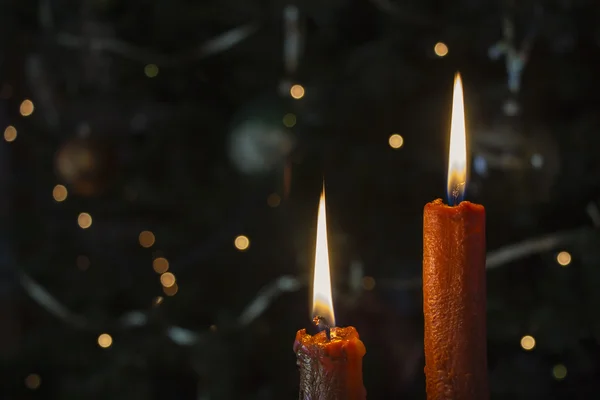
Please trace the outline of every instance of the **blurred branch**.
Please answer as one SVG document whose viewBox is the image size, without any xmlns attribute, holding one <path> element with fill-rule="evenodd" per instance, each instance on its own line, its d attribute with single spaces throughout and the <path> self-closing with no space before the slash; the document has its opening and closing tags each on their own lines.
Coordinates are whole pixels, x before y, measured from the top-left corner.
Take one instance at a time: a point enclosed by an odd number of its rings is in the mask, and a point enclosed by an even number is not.
<svg viewBox="0 0 600 400">
<path fill-rule="evenodd" d="M 117 39 L 111 38 L 96 37 L 88 38 L 67 33 L 59 33 L 56 37 L 56 42 L 63 47 L 80 49 L 78 48 L 88 47 L 96 51 L 103 51 L 113 53 L 128 59 L 145 63 L 151 62 L 163 65 L 176 65 L 214 55 L 230 49 L 244 40 L 256 32 L 258 28 L 258 24 L 254 23 L 250 23 L 229 30 L 208 40 L 202 44 L 192 49 L 177 55 L 171 55 L 159 54 L 151 50 L 136 46 Z"/>
<path fill-rule="evenodd" d="M 20 283 L 26 293 L 39 305 L 57 318 L 73 328 L 87 330 L 99 325 L 88 320 L 83 316 L 75 314 L 60 302 L 42 286 L 26 274 L 21 271 L 20 276 Z M 299 290 L 304 282 L 295 277 L 284 275 L 262 288 L 238 318 L 239 327 L 247 326 L 265 312 L 275 299 L 285 293 Z M 184 346 L 194 345 L 201 340 L 202 334 L 179 326 L 169 325 L 165 330 L 167 336 L 175 343 Z M 142 327 L 149 323 L 149 317 L 148 312 L 140 311 L 131 311 L 119 318 L 117 325 L 120 329 L 128 329 Z"/>
</svg>

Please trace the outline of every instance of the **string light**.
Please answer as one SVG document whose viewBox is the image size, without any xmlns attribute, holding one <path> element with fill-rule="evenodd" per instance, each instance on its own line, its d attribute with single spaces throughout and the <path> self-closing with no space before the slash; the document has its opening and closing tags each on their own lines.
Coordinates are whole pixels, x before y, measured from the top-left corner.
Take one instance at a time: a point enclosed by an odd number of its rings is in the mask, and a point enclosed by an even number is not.
<svg viewBox="0 0 600 400">
<path fill-rule="evenodd" d="M 68 192 L 65 186 L 63 185 L 58 184 L 53 188 L 53 192 L 52 194 L 55 201 L 60 202 L 65 201 L 68 195 Z"/>
<path fill-rule="evenodd" d="M 37 374 L 29 374 L 25 379 L 25 384 L 28 389 L 35 390 L 41 385 L 41 377 Z"/>
<path fill-rule="evenodd" d="M 176 283 L 169 287 L 167 287 L 163 286 L 163 292 L 168 296 L 174 296 L 178 291 L 178 287 L 177 283 Z"/>
<path fill-rule="evenodd" d="M 17 131 L 15 127 L 11 125 L 10 125 L 4 129 L 4 138 L 6 142 L 13 142 L 17 137 Z"/>
<path fill-rule="evenodd" d="M 161 274 L 162 274 L 168 271 L 169 267 L 169 263 L 167 259 L 163 257 L 157 257 L 153 262 L 153 268 L 156 273 Z"/>
<path fill-rule="evenodd" d="M 446 56 L 448 53 L 448 49 L 447 45 L 441 42 L 438 42 L 434 47 L 434 51 L 437 56 L 442 57 Z"/>
<path fill-rule="evenodd" d="M 536 343 L 535 339 L 531 336 L 530 335 L 526 335 L 521 338 L 521 346 L 523 349 L 528 351 L 534 349 Z"/>
<path fill-rule="evenodd" d="M 155 242 L 155 238 L 154 234 L 150 231 L 142 231 L 139 235 L 139 242 L 141 246 L 145 248 L 149 248 L 152 247 Z"/>
<path fill-rule="evenodd" d="M 280 196 L 276 193 L 273 193 L 269 195 L 267 199 L 267 203 L 269 206 L 270 207 L 274 208 L 279 206 L 281 201 L 281 200 Z"/>
<path fill-rule="evenodd" d="M 562 364 L 558 364 L 553 367 L 552 374 L 556 380 L 562 380 L 566 378 L 567 374 L 567 368 Z"/>
<path fill-rule="evenodd" d="M 298 84 L 296 84 L 292 86 L 290 90 L 290 95 L 295 99 L 299 99 L 303 98 L 305 94 L 305 90 L 303 86 Z"/>
<path fill-rule="evenodd" d="M 144 71 L 146 76 L 150 78 L 153 78 L 157 76 L 159 72 L 159 69 L 157 65 L 153 64 L 149 64 L 145 66 Z"/>
<path fill-rule="evenodd" d="M 169 288 L 175 285 L 176 281 L 175 275 L 169 272 L 166 272 L 161 275 L 160 280 L 163 287 L 168 288 Z"/>
<path fill-rule="evenodd" d="M 364 289 L 369 291 L 374 289 L 376 282 L 374 278 L 369 276 L 367 276 L 363 278 L 362 283 Z"/>
<path fill-rule="evenodd" d="M 565 251 L 560 251 L 562 252 L 559 252 L 556 258 L 559 265 L 563 266 L 564 267 L 568 266 L 571 262 L 572 258 L 569 252 Z"/>
<path fill-rule="evenodd" d="M 164 300 L 165 299 L 161 296 L 158 296 L 153 299 L 153 306 L 155 306 L 155 307 L 161 304 Z"/>
<path fill-rule="evenodd" d="M 240 235 L 235 238 L 234 243 L 235 246 L 238 250 L 243 251 L 247 250 L 250 244 L 249 238 L 244 235 Z"/>
<path fill-rule="evenodd" d="M 389 138 L 388 142 L 389 142 L 390 147 L 392 147 L 394 149 L 398 149 L 402 147 L 404 141 L 402 136 L 398 134 L 392 134 Z"/>
<path fill-rule="evenodd" d="M 113 341 L 112 336 L 106 333 L 100 334 L 97 340 L 99 346 L 103 348 L 108 348 L 112 345 Z"/>
<path fill-rule="evenodd" d="M 26 99 L 21 103 L 20 108 L 20 114 L 25 117 L 29 116 L 33 113 L 34 109 L 34 106 L 32 101 L 28 99 Z"/>
<path fill-rule="evenodd" d="M 295 126 L 297 119 L 296 120 L 296 115 L 292 113 L 289 113 L 284 116 L 283 121 L 284 126 L 291 128 L 294 126 Z"/>
<path fill-rule="evenodd" d="M 90 227 L 92 224 L 92 218 L 90 214 L 85 212 L 79 214 L 78 219 L 78 224 L 82 229 L 86 229 Z"/>
</svg>

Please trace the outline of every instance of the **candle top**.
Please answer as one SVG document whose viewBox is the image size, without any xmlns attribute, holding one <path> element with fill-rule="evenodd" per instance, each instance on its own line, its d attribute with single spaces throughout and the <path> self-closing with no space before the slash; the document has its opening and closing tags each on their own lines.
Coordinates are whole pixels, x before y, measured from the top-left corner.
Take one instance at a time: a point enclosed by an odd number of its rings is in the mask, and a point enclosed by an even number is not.
<svg viewBox="0 0 600 400">
<path fill-rule="evenodd" d="M 425 209 L 432 208 L 441 208 L 446 209 L 450 212 L 453 211 L 459 213 L 463 210 L 471 210 L 475 211 L 480 210 L 484 210 L 484 206 L 479 204 L 466 201 L 462 201 L 458 204 L 453 206 L 445 204 L 442 199 L 439 198 L 425 205 Z"/>
<path fill-rule="evenodd" d="M 307 334 L 306 329 L 302 329 L 297 332 L 296 339 L 294 343 L 294 353 L 301 349 L 306 352 L 313 353 L 316 355 L 341 356 L 347 353 L 350 348 L 354 348 L 355 355 L 361 357 L 367 352 L 362 342 L 357 331 L 353 326 L 348 327 L 335 327 L 331 328 L 331 339 L 327 340 L 326 332 L 322 331 L 314 335 Z"/>
</svg>

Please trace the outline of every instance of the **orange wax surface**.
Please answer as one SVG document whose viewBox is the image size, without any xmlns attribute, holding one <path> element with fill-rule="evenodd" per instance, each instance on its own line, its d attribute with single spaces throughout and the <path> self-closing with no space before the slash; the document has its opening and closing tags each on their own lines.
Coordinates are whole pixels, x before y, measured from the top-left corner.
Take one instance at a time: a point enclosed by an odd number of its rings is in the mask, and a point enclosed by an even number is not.
<svg viewBox="0 0 600 400">
<path fill-rule="evenodd" d="M 358 333 L 354 327 L 331 328 L 331 340 L 327 339 L 325 331 L 320 332 L 313 336 L 307 333 L 305 329 L 298 331 L 295 340 L 293 349 L 297 356 L 297 364 L 300 370 L 300 400 L 366 400 L 366 391 L 363 385 L 362 372 L 362 359 L 366 352 L 365 346 L 359 338 Z"/>
<path fill-rule="evenodd" d="M 486 293 L 485 210 L 483 206 L 464 201 L 455 207 L 447 206 L 439 198 L 424 207 L 423 246 L 423 288 L 425 368 L 427 400 L 489 400 L 486 346 Z"/>
</svg>

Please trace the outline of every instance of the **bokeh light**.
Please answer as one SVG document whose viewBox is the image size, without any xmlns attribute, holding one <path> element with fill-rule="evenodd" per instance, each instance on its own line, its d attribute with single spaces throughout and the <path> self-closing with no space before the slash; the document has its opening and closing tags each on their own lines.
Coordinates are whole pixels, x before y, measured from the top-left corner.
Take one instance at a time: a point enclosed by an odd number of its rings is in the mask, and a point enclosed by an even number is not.
<svg viewBox="0 0 600 400">
<path fill-rule="evenodd" d="M 57 184 L 53 189 L 53 190 L 52 194 L 55 201 L 60 202 L 65 201 L 68 195 L 68 191 L 64 185 Z"/>
<path fill-rule="evenodd" d="M 445 44 L 441 42 L 438 42 L 434 47 L 434 51 L 437 56 L 442 57 L 446 56 L 448 53 L 448 46 Z"/>
<path fill-rule="evenodd" d="M 168 296 L 174 296 L 178 291 L 178 287 L 177 283 L 176 283 L 169 287 L 167 287 L 163 286 L 163 292 Z"/>
<path fill-rule="evenodd" d="M 11 125 L 10 125 L 6 127 L 4 131 L 4 138 L 6 142 L 13 142 L 17 137 L 17 131 L 15 127 Z"/>
<path fill-rule="evenodd" d="M 303 98 L 305 94 L 305 90 L 303 86 L 298 84 L 296 84 L 292 86 L 290 90 L 290 95 L 295 99 L 299 99 Z"/>
<path fill-rule="evenodd" d="M 374 289 L 376 282 L 374 278 L 370 276 L 367 276 L 363 278 L 362 283 L 364 289 L 369 291 Z"/>
<path fill-rule="evenodd" d="M 559 265 L 563 266 L 563 267 L 567 266 L 571 263 L 572 259 L 571 255 L 569 252 L 565 251 L 560 251 L 562 252 L 559 252 L 556 258 Z"/>
<path fill-rule="evenodd" d="M 113 342 L 112 336 L 106 333 L 100 334 L 97 340 L 99 346 L 103 348 L 107 348 L 111 346 Z"/>
<path fill-rule="evenodd" d="M 289 127 L 287 128 L 292 128 L 296 123 L 297 122 L 296 115 L 292 113 L 289 113 L 284 116 L 283 121 L 284 126 Z"/>
<path fill-rule="evenodd" d="M 88 257 L 84 255 L 79 255 L 76 260 L 76 262 L 77 268 L 83 271 L 87 270 L 90 266 L 91 263 Z"/>
<path fill-rule="evenodd" d="M 155 235 L 150 231 L 142 231 L 139 235 L 139 242 L 141 246 L 145 248 L 149 248 L 153 246 L 155 242 Z"/>
<path fill-rule="evenodd" d="M 176 280 L 175 275 L 169 272 L 166 272 L 161 275 L 160 279 L 162 286 L 167 288 L 171 287 L 176 284 Z"/>
<path fill-rule="evenodd" d="M 270 207 L 274 208 L 279 206 L 281 201 L 281 200 L 280 196 L 276 193 L 273 193 L 269 195 L 267 199 L 267 203 L 269 206 Z"/>
<path fill-rule="evenodd" d="M 41 385 L 41 377 L 37 374 L 29 374 L 25 379 L 25 385 L 28 389 L 35 390 Z"/>
<path fill-rule="evenodd" d="M 29 116 L 33 113 L 34 109 L 34 106 L 32 101 L 28 99 L 25 99 L 21 104 L 19 109 L 22 116 Z"/>
<path fill-rule="evenodd" d="M 240 235 L 235 238 L 234 243 L 235 246 L 238 250 L 243 251 L 247 250 L 249 248 L 250 242 L 248 237 L 244 235 Z"/>
<path fill-rule="evenodd" d="M 79 214 L 78 219 L 78 224 L 82 229 L 86 229 L 90 227 L 92 224 L 92 218 L 90 214 L 85 212 Z"/>
<path fill-rule="evenodd" d="M 558 380 L 562 380 L 566 378 L 567 374 L 567 368 L 562 364 L 558 364 L 553 367 L 552 374 L 554 378 Z"/>
<path fill-rule="evenodd" d="M 398 149 L 402 147 L 404 142 L 403 137 L 399 134 L 392 134 L 389 138 L 388 142 L 389 142 L 390 147 L 394 149 Z"/>
<path fill-rule="evenodd" d="M 159 72 L 159 69 L 157 65 L 153 64 L 149 64 L 145 66 L 144 71 L 145 75 L 150 78 L 153 78 L 157 76 Z"/>
<path fill-rule="evenodd" d="M 153 260 L 153 268 L 156 273 L 161 274 L 162 274 L 168 271 L 169 267 L 169 263 L 167 259 L 163 257 L 159 257 Z"/>
<path fill-rule="evenodd" d="M 535 339 L 531 336 L 530 335 L 526 335 L 521 338 L 521 347 L 525 350 L 529 350 L 527 351 L 534 349 L 536 343 Z"/>
</svg>

